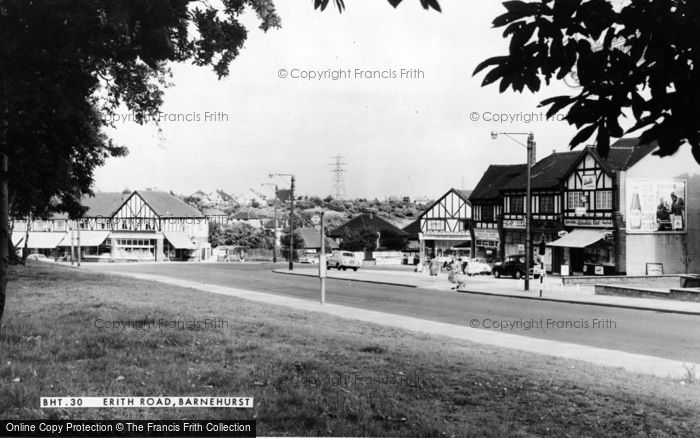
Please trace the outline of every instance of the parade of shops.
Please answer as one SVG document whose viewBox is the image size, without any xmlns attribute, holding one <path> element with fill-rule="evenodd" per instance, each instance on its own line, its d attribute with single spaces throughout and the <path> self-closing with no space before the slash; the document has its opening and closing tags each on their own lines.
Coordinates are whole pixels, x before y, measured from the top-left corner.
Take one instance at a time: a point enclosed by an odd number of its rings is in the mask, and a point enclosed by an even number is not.
<svg viewBox="0 0 700 438">
<path fill-rule="evenodd" d="M 622 139 L 611 145 L 608 156 L 604 159 L 593 146 L 567 152 L 555 152 L 533 163 L 530 170 L 531 198 L 531 240 L 535 249 L 533 257 L 543 263 L 547 272 L 562 275 L 642 275 L 675 274 L 700 271 L 700 243 L 698 238 L 700 218 L 700 174 L 688 148 L 681 148 L 675 155 L 662 158 L 655 154 L 657 144 L 640 144 L 638 138 Z M 427 259 L 461 247 L 468 247 L 466 255 L 494 262 L 512 255 L 524 255 L 526 244 L 526 207 L 527 164 L 490 165 L 471 193 L 453 188 L 420 215 L 414 226 L 420 224 L 419 237 L 421 254 Z"/>
<path fill-rule="evenodd" d="M 17 217 L 13 222 L 12 244 L 20 252 L 24 247 L 31 253 L 40 254 L 57 259 L 77 258 L 78 247 L 82 261 L 163 261 L 168 260 L 199 261 L 208 259 L 211 255 L 211 247 L 208 241 L 208 219 L 198 210 L 188 205 L 178 198 L 166 192 L 146 190 L 131 192 L 99 192 L 81 201 L 87 209 L 83 217 L 71 219 L 64 215 L 58 215 L 46 220 L 29 220 Z"/>
</svg>

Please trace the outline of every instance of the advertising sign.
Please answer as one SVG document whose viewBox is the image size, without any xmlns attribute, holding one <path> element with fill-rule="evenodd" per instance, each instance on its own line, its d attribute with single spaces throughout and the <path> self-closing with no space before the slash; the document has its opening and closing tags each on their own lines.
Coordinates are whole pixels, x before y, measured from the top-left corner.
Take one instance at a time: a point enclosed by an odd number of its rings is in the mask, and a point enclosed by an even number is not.
<svg viewBox="0 0 700 438">
<path fill-rule="evenodd" d="M 685 203 L 686 197 L 686 181 L 673 179 L 628 179 L 626 186 L 626 228 L 628 233 L 681 233 L 687 231 L 687 224 Z"/>
<path fill-rule="evenodd" d="M 594 190 L 596 187 L 596 176 L 595 174 L 585 175 L 586 174 L 582 175 L 582 188 L 585 190 Z"/>
</svg>

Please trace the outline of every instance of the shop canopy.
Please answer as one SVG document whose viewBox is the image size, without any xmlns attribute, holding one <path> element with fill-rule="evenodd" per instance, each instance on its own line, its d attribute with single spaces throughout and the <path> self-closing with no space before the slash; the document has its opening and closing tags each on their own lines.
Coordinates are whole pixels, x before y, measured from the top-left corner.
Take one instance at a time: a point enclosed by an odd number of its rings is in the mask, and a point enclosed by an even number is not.
<svg viewBox="0 0 700 438">
<path fill-rule="evenodd" d="M 109 231 L 103 231 L 81 230 L 79 234 L 81 247 L 96 247 L 102 245 L 110 233 Z M 71 247 L 71 233 L 67 231 L 63 240 L 59 246 L 64 247 Z M 78 232 L 73 230 L 72 237 L 72 244 L 77 247 L 78 244 Z"/>
<path fill-rule="evenodd" d="M 44 249 L 49 249 L 56 248 L 57 246 L 65 236 L 65 232 L 29 232 L 28 235 L 27 248 Z M 28 233 L 24 232 L 12 232 L 12 241 L 14 246 L 19 245 L 20 249 L 25 246 L 24 239 Z"/>
<path fill-rule="evenodd" d="M 178 249 L 194 249 L 194 245 L 186 233 L 182 232 L 164 232 L 165 237 L 172 246 Z"/>
<path fill-rule="evenodd" d="M 599 230 L 577 229 L 572 231 L 558 239 L 547 244 L 547 246 L 554 247 L 585 248 L 605 238 L 609 231 Z"/>
</svg>

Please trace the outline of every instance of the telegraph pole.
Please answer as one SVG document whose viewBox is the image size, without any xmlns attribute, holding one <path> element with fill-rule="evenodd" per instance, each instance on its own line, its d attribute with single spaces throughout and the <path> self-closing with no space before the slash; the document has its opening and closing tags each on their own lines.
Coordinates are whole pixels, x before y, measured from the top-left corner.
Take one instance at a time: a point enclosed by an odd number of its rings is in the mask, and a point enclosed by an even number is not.
<svg viewBox="0 0 700 438">
<path fill-rule="evenodd" d="M 295 251 L 294 248 L 294 202 L 295 194 L 294 196 L 295 182 L 295 177 L 293 174 L 291 177 L 291 194 L 290 217 L 290 246 L 289 269 L 290 271 L 293 270 L 293 259 Z"/>
</svg>

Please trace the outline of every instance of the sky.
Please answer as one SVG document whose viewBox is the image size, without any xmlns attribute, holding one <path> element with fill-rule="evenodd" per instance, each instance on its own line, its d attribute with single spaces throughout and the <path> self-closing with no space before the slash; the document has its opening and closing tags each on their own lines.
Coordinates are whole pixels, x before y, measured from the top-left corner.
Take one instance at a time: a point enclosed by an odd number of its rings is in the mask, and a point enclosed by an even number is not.
<svg viewBox="0 0 700 438">
<path fill-rule="evenodd" d="M 219 81 L 210 68 L 173 64 L 172 86 L 166 90 L 162 111 L 170 120 L 142 126 L 129 120 L 127 110 L 119 110 L 115 129 L 107 130 L 111 138 L 130 149 L 129 157 L 109 159 L 105 166 L 96 171 L 95 191 L 115 191 L 154 188 L 183 194 L 220 189 L 237 195 L 252 189 L 263 193 L 271 192 L 270 182 L 287 188 L 289 177 L 268 177 L 270 173 L 295 174 L 297 194 L 322 196 L 335 195 L 335 174 L 331 172 L 334 155 L 343 156 L 345 198 L 385 198 L 389 196 L 438 197 L 452 188 L 472 189 L 489 165 L 525 162 L 526 148 L 505 136 L 492 140 L 490 132 L 534 132 L 538 159 L 554 151 L 565 151 L 576 130 L 561 120 L 546 120 L 538 102 L 547 97 L 577 92 L 562 82 L 553 83 L 537 94 L 508 91 L 500 95 L 497 84 L 481 87 L 483 73 L 473 77 L 474 68 L 488 57 L 507 54 L 507 40 L 502 38 L 502 30 L 490 27 L 493 19 L 505 11 L 500 2 L 469 0 L 455 2 L 441 1 L 442 13 L 422 9 L 418 0 L 405 0 L 396 10 L 386 1 L 348 2 L 342 15 L 331 5 L 323 12 L 315 11 L 312 2 L 276 1 L 283 28 L 261 32 L 253 15 L 243 18 L 250 34 L 241 55 L 232 63 L 229 76 Z"/>
</svg>

